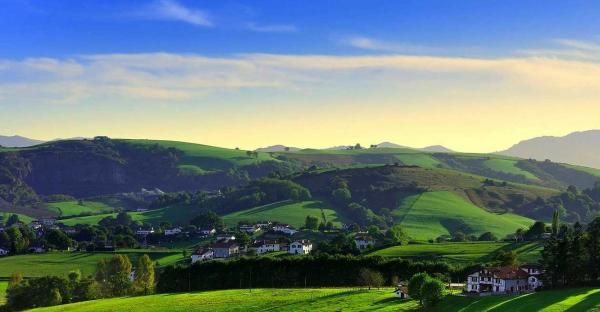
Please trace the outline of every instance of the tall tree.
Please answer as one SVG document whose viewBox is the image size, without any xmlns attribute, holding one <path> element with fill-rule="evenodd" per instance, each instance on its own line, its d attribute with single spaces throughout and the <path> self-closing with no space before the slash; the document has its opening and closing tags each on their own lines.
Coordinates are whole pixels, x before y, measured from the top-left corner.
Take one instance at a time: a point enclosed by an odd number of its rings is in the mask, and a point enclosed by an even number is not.
<svg viewBox="0 0 600 312">
<path fill-rule="evenodd" d="M 137 265 L 135 272 L 134 287 L 141 293 L 145 295 L 153 292 L 155 275 L 154 264 L 148 255 L 144 254 L 144 255 L 138 258 Z"/>
<path fill-rule="evenodd" d="M 560 225 L 560 215 L 558 210 L 555 210 L 553 214 L 552 225 L 552 234 L 557 236 Z"/>
<path fill-rule="evenodd" d="M 129 274 L 131 273 L 132 265 L 129 259 L 126 255 L 117 254 L 110 258 L 101 259 L 98 263 L 95 279 L 101 286 L 104 294 L 109 297 L 127 295 L 130 291 L 131 287 L 131 283 L 129 279 Z"/>
</svg>

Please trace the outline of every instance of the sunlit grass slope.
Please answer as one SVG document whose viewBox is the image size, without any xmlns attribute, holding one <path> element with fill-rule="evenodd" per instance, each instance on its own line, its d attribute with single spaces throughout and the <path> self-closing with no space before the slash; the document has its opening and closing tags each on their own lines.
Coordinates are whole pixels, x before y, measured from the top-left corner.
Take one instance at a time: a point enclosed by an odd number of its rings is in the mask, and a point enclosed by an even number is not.
<svg viewBox="0 0 600 312">
<path fill-rule="evenodd" d="M 411 238 L 419 240 L 435 239 L 441 235 L 449 235 L 459 230 L 467 234 L 479 234 L 490 231 L 500 238 L 512 233 L 517 229 L 528 227 L 533 221 L 528 218 L 508 213 L 504 214 L 495 214 L 474 205 L 455 193 L 447 191 L 439 191 L 437 192 L 427 192 L 417 195 L 411 195 L 404 200 L 401 206 L 393 211 L 395 218 L 404 228 Z"/>
</svg>

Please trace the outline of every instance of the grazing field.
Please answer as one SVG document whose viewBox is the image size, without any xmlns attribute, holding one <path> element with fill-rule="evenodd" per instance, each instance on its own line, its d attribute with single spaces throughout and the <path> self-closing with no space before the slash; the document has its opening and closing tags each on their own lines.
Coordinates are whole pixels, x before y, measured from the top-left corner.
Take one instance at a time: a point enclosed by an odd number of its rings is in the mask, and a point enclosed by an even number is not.
<svg viewBox="0 0 600 312">
<path fill-rule="evenodd" d="M 49 209 L 57 212 L 61 216 L 72 216 L 79 215 L 83 213 L 96 214 L 101 213 L 105 213 L 110 212 L 114 210 L 113 208 L 103 203 L 91 201 L 85 201 L 80 204 L 76 201 L 66 201 L 62 202 L 56 202 L 48 203 Z"/>
<path fill-rule="evenodd" d="M 511 250 L 516 252 L 521 262 L 535 262 L 539 259 L 542 248 L 542 244 L 538 242 L 517 243 L 497 242 L 450 242 L 446 243 L 422 244 L 414 244 L 390 247 L 372 252 L 371 254 L 392 258 L 399 257 L 404 259 L 423 260 L 429 260 L 438 259 L 454 263 L 466 263 L 475 262 L 479 263 L 491 260 L 492 256 L 499 251 L 507 251 Z"/>
<path fill-rule="evenodd" d="M 69 272 L 76 269 L 80 269 L 83 275 L 94 274 L 97 262 L 103 258 L 111 257 L 113 253 L 108 252 L 94 253 L 53 252 L 42 254 L 32 254 L 9 256 L 0 258 L 0 278 L 6 278 L 15 272 L 21 272 L 26 277 L 34 277 L 48 275 L 65 275 Z M 131 250 L 124 252 L 117 252 L 127 254 L 134 265 L 138 256 L 148 254 L 154 261 L 158 261 L 161 266 L 175 263 L 183 258 L 182 253 L 177 251 L 142 251 Z"/>
<path fill-rule="evenodd" d="M 145 211 L 143 212 L 128 212 L 132 219 L 136 221 L 152 223 L 153 224 L 157 224 L 162 221 L 167 221 L 176 224 L 187 224 L 189 220 L 198 214 L 194 210 L 184 207 L 175 205 L 163 208 Z M 107 214 L 101 214 L 89 216 L 75 217 L 60 220 L 59 222 L 71 226 L 78 224 L 87 224 L 91 225 L 96 224 L 104 218 L 109 216 L 116 217 L 117 213 L 109 213 Z"/>
<path fill-rule="evenodd" d="M 142 297 L 110 299 L 79 303 L 69 305 L 43 309 L 38 311 L 113 311 L 118 310 L 151 312 L 158 311 L 393 311 L 404 310 L 416 307 L 414 301 L 400 301 L 395 299 L 392 293 L 393 289 L 371 290 L 372 291 L 341 288 L 339 289 L 254 289 L 250 292 L 249 290 L 229 290 L 173 294 L 164 294 Z"/>
<path fill-rule="evenodd" d="M 318 218 L 322 221 L 331 221 L 335 225 L 339 227 L 343 221 L 336 211 L 322 201 L 313 200 L 301 202 L 286 201 L 270 204 L 232 213 L 223 217 L 227 226 L 234 226 L 240 221 L 255 221 L 266 220 L 277 221 L 299 227 L 303 226 L 306 216 L 310 215 Z M 323 215 L 325 216 L 326 220 L 323 220 Z"/>
<path fill-rule="evenodd" d="M 497 237 L 502 238 L 520 228 L 525 228 L 534 222 L 530 219 L 509 213 L 503 214 L 492 213 L 474 205 L 455 193 L 447 191 L 437 191 L 408 196 L 399 207 L 392 212 L 397 222 L 401 224 L 412 239 L 421 240 L 435 239 L 441 235 L 450 235 L 458 230 L 468 234 L 473 234 L 477 235 L 488 231 L 494 233 Z"/>
<path fill-rule="evenodd" d="M 156 144 L 168 148 L 172 147 L 183 151 L 184 155 L 179 160 L 179 167 L 182 171 L 187 172 L 202 173 L 212 171 L 224 170 L 235 167 L 253 164 L 261 161 L 272 160 L 277 160 L 266 153 L 258 153 L 257 157 L 247 155 L 246 151 L 240 150 L 223 148 L 199 144 L 174 141 L 152 140 L 125 140 L 131 143 L 143 145 L 152 145 Z"/>
<path fill-rule="evenodd" d="M 19 218 L 19 220 L 25 223 L 29 223 L 35 219 L 31 217 L 23 214 L 8 212 L 1 212 L 0 210 L 0 223 L 4 224 L 8 219 L 11 215 L 16 214 Z"/>
<path fill-rule="evenodd" d="M 0 281 L 0 306 L 4 304 L 5 302 L 5 297 L 6 289 L 8 285 L 8 282 L 6 281 Z"/>
<path fill-rule="evenodd" d="M 516 166 L 517 160 L 512 159 L 494 158 L 490 158 L 483 163 L 492 170 L 506 173 L 525 176 L 528 179 L 536 181 L 540 179 L 531 173 Z"/>
<path fill-rule="evenodd" d="M 113 311 L 117 310 L 150 312 L 159 311 L 419 311 L 418 304 L 412 300 L 400 300 L 395 298 L 391 289 L 365 290 L 343 288 L 331 289 L 278 289 L 226 290 L 188 293 L 162 294 L 147 296 L 106 299 L 31 310 L 40 312 L 63 311 Z M 523 312 L 541 311 L 550 312 L 572 312 L 585 311 L 596 312 L 600 311 L 600 289 L 584 288 L 577 288 L 544 292 L 515 296 L 464 297 L 456 296 L 447 296 L 435 306 L 425 311 L 438 312 L 477 312 L 481 311 L 500 312 L 506 311 Z"/>
</svg>

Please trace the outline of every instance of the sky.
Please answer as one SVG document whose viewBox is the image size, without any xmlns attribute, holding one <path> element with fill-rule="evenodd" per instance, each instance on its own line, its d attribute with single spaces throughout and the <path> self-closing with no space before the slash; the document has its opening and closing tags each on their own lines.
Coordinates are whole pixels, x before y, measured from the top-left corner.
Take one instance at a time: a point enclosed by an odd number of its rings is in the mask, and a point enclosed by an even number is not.
<svg viewBox="0 0 600 312">
<path fill-rule="evenodd" d="M 364 0 L 275 1 L 179 0 L 117 1 L 48 1 L 0 0 L 0 134 L 45 139 L 105 135 L 117 138 L 147 138 L 176 140 L 247 149 L 277 144 L 300 147 L 324 147 L 359 143 L 367 145 L 388 141 L 414 147 L 440 144 L 455 150 L 469 152 L 491 152 L 505 149 L 521 140 L 544 135 L 564 135 L 570 132 L 600 128 L 600 11 L 598 1 L 498 1 Z"/>
</svg>

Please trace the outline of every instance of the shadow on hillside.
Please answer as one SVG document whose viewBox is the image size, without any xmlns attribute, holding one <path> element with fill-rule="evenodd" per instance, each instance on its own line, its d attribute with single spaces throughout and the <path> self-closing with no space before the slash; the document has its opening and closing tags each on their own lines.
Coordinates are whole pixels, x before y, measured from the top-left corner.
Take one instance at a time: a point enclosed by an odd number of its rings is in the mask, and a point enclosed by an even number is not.
<svg viewBox="0 0 600 312">
<path fill-rule="evenodd" d="M 590 289 L 574 289 L 572 290 L 546 292 L 542 292 L 520 296 L 513 299 L 511 299 L 490 307 L 489 312 L 513 311 L 539 311 L 558 303 L 568 299 L 570 297 L 586 294 Z M 586 311 L 584 310 L 571 310 L 574 311 Z"/>
<path fill-rule="evenodd" d="M 587 296 L 586 297 L 586 298 L 568 309 L 565 311 L 568 312 L 586 311 L 590 310 L 595 307 L 599 307 L 600 305 L 600 291 L 599 291 Z"/>
</svg>

